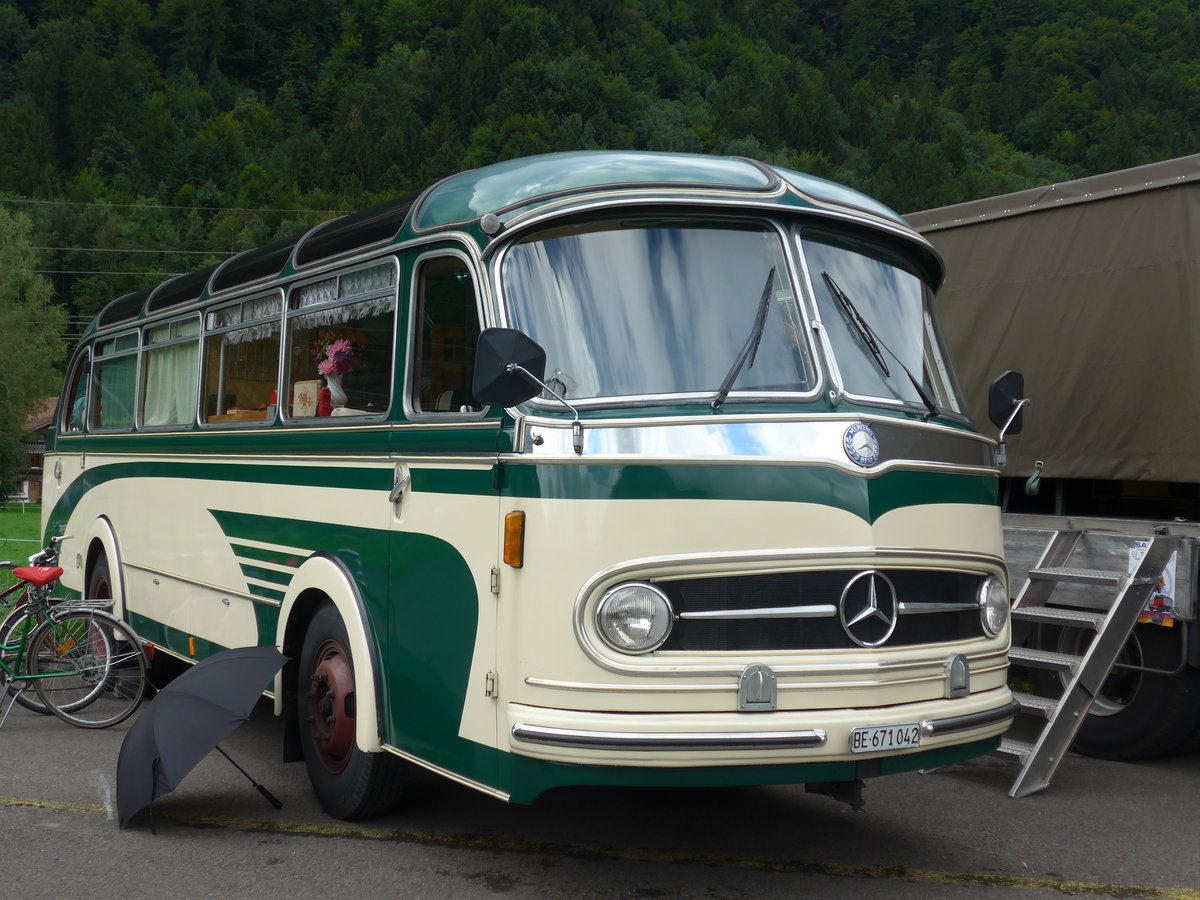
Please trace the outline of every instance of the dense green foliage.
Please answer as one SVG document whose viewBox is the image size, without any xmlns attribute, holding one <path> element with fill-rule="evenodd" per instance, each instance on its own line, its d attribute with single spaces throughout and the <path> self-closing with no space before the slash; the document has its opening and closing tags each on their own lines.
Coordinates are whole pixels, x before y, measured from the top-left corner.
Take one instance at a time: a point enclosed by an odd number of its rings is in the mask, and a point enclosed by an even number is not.
<svg viewBox="0 0 1200 900">
<path fill-rule="evenodd" d="M 65 324 L 65 313 L 55 302 L 49 281 L 34 272 L 34 256 L 29 239 L 29 220 L 24 214 L 14 215 L 0 207 L 0 334 L 4 339 L 5 365 L 0 368 L 0 500 L 9 492 L 8 480 L 26 458 L 21 446 L 28 418 L 44 411 L 46 398 L 58 392 L 61 379 L 56 367 L 64 357 L 64 344 L 60 336 Z"/>
<path fill-rule="evenodd" d="M 560 149 L 631 148 L 742 154 L 777 162 L 856 186 L 900 210 L 914 210 L 1185 154 L 1200 147 L 1200 0 L 694 0 L 549 0 L 540 3 L 499 0 L 0 0 L 0 205 L 29 213 L 39 248 L 39 260 L 76 326 L 112 298 L 343 212 L 419 188 L 455 171 L 510 157 Z"/>
</svg>

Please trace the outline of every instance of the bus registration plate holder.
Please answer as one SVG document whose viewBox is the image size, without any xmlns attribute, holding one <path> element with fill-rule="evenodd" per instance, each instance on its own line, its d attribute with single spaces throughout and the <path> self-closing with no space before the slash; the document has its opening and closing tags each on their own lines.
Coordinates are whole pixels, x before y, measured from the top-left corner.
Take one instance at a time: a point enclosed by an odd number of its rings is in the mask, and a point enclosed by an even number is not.
<svg viewBox="0 0 1200 900">
<path fill-rule="evenodd" d="M 920 747 L 920 726 L 913 723 L 880 726 L 864 726 L 853 729 L 850 736 L 850 750 L 855 753 L 864 753 Z"/>
</svg>

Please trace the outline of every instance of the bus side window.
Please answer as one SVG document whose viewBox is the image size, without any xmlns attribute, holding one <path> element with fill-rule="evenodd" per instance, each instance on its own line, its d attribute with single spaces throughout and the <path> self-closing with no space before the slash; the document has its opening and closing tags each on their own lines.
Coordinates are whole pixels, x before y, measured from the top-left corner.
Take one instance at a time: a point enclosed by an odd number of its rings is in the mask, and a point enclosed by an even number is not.
<svg viewBox="0 0 1200 900">
<path fill-rule="evenodd" d="M 458 257 L 449 256 L 425 260 L 418 270 L 416 321 L 416 378 L 411 399 L 414 410 L 423 413 L 451 412 L 456 413 L 477 411 L 481 407 L 470 392 L 476 342 L 480 331 L 475 292 L 470 271 L 464 261 Z"/>
<path fill-rule="evenodd" d="M 65 399 L 66 403 L 61 413 L 62 428 L 63 432 L 80 432 L 84 429 L 87 401 L 87 394 L 90 354 L 85 354 L 79 361 L 70 384 L 70 390 Z"/>
<path fill-rule="evenodd" d="M 279 291 L 213 309 L 206 314 L 202 403 L 203 422 L 216 424 L 269 421 L 268 413 L 278 381 L 278 366 L 283 298 Z"/>
<path fill-rule="evenodd" d="M 387 260 L 296 287 L 289 296 L 287 326 L 287 373 L 290 401 L 287 411 L 291 419 L 310 419 L 318 416 L 347 417 L 383 416 L 390 408 L 394 358 L 396 299 L 399 271 L 394 259 Z M 329 391 L 328 407 L 320 402 L 324 387 Z"/>
<path fill-rule="evenodd" d="M 92 366 L 92 395 L 90 429 L 106 429 L 132 428 L 136 384 L 138 336 L 135 331 L 97 343 L 95 350 L 96 358 Z"/>
<path fill-rule="evenodd" d="M 195 416 L 200 327 L 198 318 L 192 317 L 146 329 L 144 337 L 142 407 L 142 424 L 146 426 L 179 425 L 190 424 Z"/>
</svg>

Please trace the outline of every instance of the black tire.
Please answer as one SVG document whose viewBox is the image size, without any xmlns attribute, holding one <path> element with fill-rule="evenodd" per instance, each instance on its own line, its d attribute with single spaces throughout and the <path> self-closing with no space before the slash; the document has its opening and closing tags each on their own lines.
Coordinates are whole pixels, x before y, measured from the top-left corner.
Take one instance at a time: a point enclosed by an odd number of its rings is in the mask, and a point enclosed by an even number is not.
<svg viewBox="0 0 1200 900">
<path fill-rule="evenodd" d="M 358 748 L 355 738 L 355 669 L 345 626 L 335 607 L 325 602 L 315 613 L 306 632 L 297 670 L 297 710 L 301 748 L 313 789 L 326 813 L 344 820 L 368 819 L 386 813 L 396 806 L 408 776 L 408 764 L 387 752 L 367 753 Z"/>
<path fill-rule="evenodd" d="M 1175 755 L 1186 751 L 1192 738 L 1200 728 L 1200 671 L 1190 667 L 1171 675 L 1115 668 L 1105 681 L 1075 739 L 1073 749 L 1093 757 L 1117 760 L 1145 759 Z M 1155 669 L 1174 670 L 1181 661 L 1180 629 L 1140 623 L 1118 657 L 1118 663 Z M 1047 648 L 1078 654 L 1080 637 L 1077 629 L 1062 629 L 1061 634 L 1044 644 Z M 1042 692 L 1056 696 L 1062 692 L 1061 684 L 1049 685 L 1046 680 L 1058 677 L 1042 672 L 1034 681 L 1038 688 L 1052 688 Z"/>
<path fill-rule="evenodd" d="M 95 561 L 89 574 L 85 599 L 96 599 L 113 600 L 111 575 L 106 555 L 102 550 Z"/>
<path fill-rule="evenodd" d="M 31 641 L 30 671 L 37 677 L 34 683 L 39 698 L 60 719 L 81 728 L 106 728 L 125 720 L 137 709 L 145 696 L 148 666 L 145 652 L 137 635 L 122 622 L 108 615 L 92 611 L 76 611 L 57 616 L 40 626 Z"/>
</svg>

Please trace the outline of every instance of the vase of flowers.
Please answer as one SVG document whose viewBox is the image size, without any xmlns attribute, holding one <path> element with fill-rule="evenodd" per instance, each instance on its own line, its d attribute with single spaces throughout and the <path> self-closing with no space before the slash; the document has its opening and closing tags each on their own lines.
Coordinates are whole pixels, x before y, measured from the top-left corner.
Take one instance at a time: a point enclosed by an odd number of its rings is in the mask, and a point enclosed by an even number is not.
<svg viewBox="0 0 1200 900">
<path fill-rule="evenodd" d="M 330 399 L 332 407 L 344 407 L 347 401 L 347 397 L 342 387 L 342 377 L 353 370 L 355 362 L 354 344 L 348 337 L 324 331 L 315 341 L 313 358 L 317 363 L 317 373 L 325 377 L 330 393 Z"/>
</svg>

